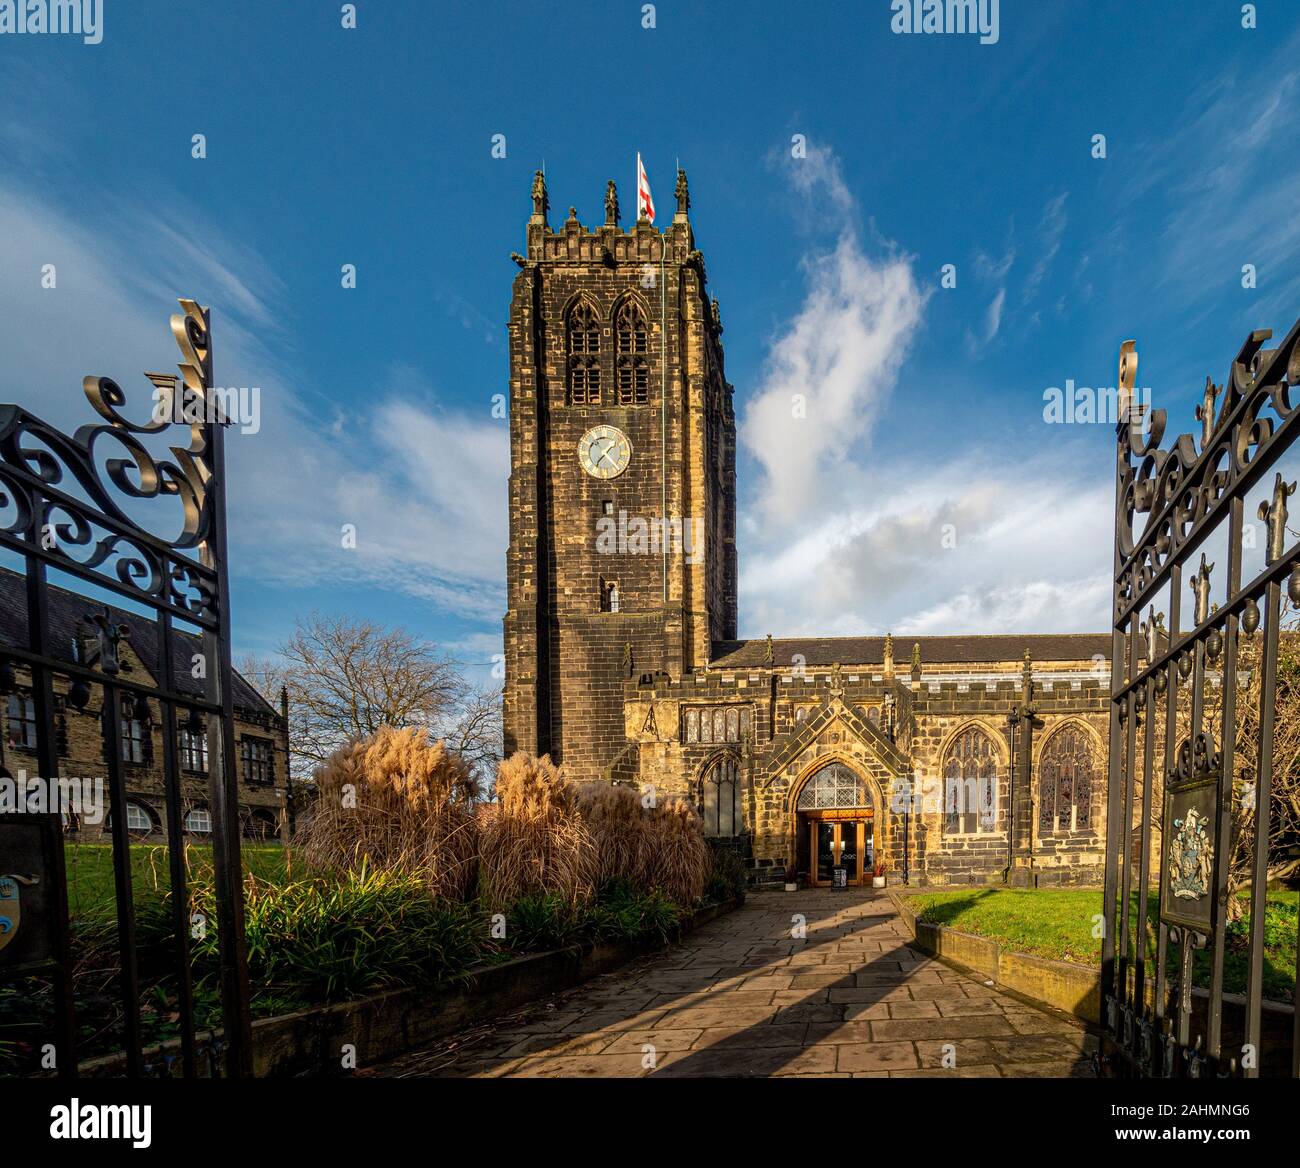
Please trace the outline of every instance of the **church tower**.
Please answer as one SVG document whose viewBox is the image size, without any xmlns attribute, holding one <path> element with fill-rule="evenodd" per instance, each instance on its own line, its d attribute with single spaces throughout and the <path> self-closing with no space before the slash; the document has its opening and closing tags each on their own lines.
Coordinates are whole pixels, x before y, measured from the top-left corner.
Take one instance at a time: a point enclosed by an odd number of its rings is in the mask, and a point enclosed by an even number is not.
<svg viewBox="0 0 1300 1168">
<path fill-rule="evenodd" d="M 624 701 L 643 674 L 660 673 L 677 679 L 710 661 L 713 642 L 736 636 L 735 429 L 731 385 L 725 380 L 718 304 L 707 296 L 703 256 L 695 249 L 685 172 L 678 170 L 673 221 L 661 232 L 644 218 L 623 229 L 614 182 L 607 185 L 603 226 L 584 228 L 572 207 L 558 231 L 549 226 L 545 178 L 536 173 L 525 255 L 518 255 L 510 314 L 510 541 L 507 560 L 508 611 L 505 618 L 505 749 L 551 754 L 578 781 L 612 777 L 625 744 Z"/>
</svg>

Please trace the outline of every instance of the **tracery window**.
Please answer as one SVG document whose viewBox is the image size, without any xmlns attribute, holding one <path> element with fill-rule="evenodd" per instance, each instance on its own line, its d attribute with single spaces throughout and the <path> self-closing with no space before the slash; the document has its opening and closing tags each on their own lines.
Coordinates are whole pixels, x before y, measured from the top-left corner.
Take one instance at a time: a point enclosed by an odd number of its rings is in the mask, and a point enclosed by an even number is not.
<svg viewBox="0 0 1300 1168">
<path fill-rule="evenodd" d="M 826 765 L 809 778 L 800 792 L 797 804 L 797 810 L 814 810 L 867 807 L 871 806 L 871 799 L 865 783 L 855 771 L 842 763 L 834 762 Z"/>
<path fill-rule="evenodd" d="M 648 360 L 648 332 L 644 316 L 637 304 L 629 299 L 620 306 L 615 319 L 616 347 L 616 378 L 618 401 L 620 405 L 645 404 L 648 400 L 649 371 Z"/>
<path fill-rule="evenodd" d="M 997 753 L 989 735 L 980 728 L 972 726 L 958 734 L 949 745 L 942 764 L 944 809 L 944 831 L 948 834 L 971 834 L 996 830 L 998 821 L 997 796 Z"/>
<path fill-rule="evenodd" d="M 587 303 L 579 303 L 570 313 L 567 331 L 569 398 L 570 404 L 599 404 L 601 400 L 600 357 L 600 322 L 594 310 Z"/>
<path fill-rule="evenodd" d="M 1077 725 L 1066 725 L 1054 733 L 1044 747 L 1039 766 L 1039 830 L 1043 833 L 1090 830 L 1094 759 L 1088 735 Z"/>
<path fill-rule="evenodd" d="M 738 766 L 734 757 L 726 755 L 716 760 L 709 768 L 703 781 L 701 814 L 703 819 L 705 835 L 711 837 L 730 837 L 740 834 L 743 823 L 739 799 L 740 789 Z"/>
</svg>

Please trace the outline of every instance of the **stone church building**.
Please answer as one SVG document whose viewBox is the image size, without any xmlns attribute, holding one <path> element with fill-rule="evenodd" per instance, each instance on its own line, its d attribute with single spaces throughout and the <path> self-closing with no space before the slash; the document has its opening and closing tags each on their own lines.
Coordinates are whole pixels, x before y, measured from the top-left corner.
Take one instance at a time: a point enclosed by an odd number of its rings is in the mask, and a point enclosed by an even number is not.
<svg viewBox="0 0 1300 1168">
<path fill-rule="evenodd" d="M 732 386 L 725 377 L 720 306 L 707 295 L 705 263 L 693 236 L 686 176 L 678 171 L 673 221 L 661 232 L 643 218 L 624 230 L 613 182 L 606 191 L 604 224 L 586 228 L 572 209 L 557 230 L 549 226 L 546 184 L 539 171 L 510 310 L 510 535 L 507 570 L 505 749 L 549 753 L 575 780 L 625 783 L 689 798 L 699 807 L 709 835 L 735 842 L 761 881 L 796 872 L 807 882 L 865 881 L 882 865 L 890 881 L 914 884 L 1098 884 L 1101 878 L 1110 634 L 737 639 L 736 428 Z"/>
</svg>

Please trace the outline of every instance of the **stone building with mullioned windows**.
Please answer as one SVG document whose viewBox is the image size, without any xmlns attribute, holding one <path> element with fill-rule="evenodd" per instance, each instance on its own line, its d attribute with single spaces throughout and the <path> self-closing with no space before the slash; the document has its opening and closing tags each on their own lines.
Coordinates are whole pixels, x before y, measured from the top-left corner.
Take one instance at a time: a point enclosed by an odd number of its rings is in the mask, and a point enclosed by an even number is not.
<svg viewBox="0 0 1300 1168">
<path fill-rule="evenodd" d="M 548 753 L 576 779 L 633 784 L 693 800 L 709 834 L 741 847 L 759 880 L 794 872 L 811 883 L 867 882 L 878 865 L 910 884 L 1095 884 L 1101 879 L 1110 634 L 955 636 L 738 640 L 734 389 L 725 378 L 720 305 L 708 296 L 704 260 L 694 241 L 685 173 L 678 171 L 675 215 L 662 232 L 643 218 L 624 230 L 613 182 L 606 191 L 604 224 L 585 228 L 572 208 L 558 230 L 550 227 L 545 180 L 539 172 L 510 309 L 510 539 L 507 562 L 505 749 Z"/>
<path fill-rule="evenodd" d="M 253 842 L 288 839 L 295 812 L 288 768 L 287 720 L 236 670 L 232 677 L 239 818 L 243 837 Z M 38 731 L 30 674 L 24 667 L 10 665 L 4 655 L 4 645 L 27 645 L 24 576 L 0 567 L 0 658 L 6 679 L 0 689 L 3 735 L 0 739 L 0 775 L 29 781 L 39 776 Z M 155 683 L 160 671 L 159 644 L 155 622 L 52 585 L 47 592 L 49 631 L 54 655 L 71 663 L 94 665 L 100 648 L 87 614 L 102 610 L 115 626 L 126 625 L 131 632 L 119 642 L 120 669 L 127 678 Z M 157 702 L 124 700 L 120 738 L 127 824 L 131 836 L 139 842 L 166 842 L 168 835 L 162 711 Z M 80 695 L 62 676 L 55 683 L 53 719 L 60 776 L 106 787 L 106 739 L 100 710 L 89 685 Z M 204 721 L 196 714 L 178 713 L 173 732 L 178 766 L 178 820 L 185 838 L 200 842 L 212 834 L 208 748 Z M 177 692 L 202 697 L 202 683 L 191 676 L 190 662 L 203 646 L 198 636 L 175 630 L 171 676 Z M 65 816 L 65 831 L 79 842 L 108 842 L 112 816 L 103 805 L 92 812 Z"/>
</svg>

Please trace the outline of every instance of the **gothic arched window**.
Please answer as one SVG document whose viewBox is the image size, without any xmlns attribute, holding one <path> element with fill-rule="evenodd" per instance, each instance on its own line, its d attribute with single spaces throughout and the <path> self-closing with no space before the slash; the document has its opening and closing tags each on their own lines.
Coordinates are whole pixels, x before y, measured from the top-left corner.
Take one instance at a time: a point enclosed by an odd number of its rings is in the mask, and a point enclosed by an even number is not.
<svg viewBox="0 0 1300 1168">
<path fill-rule="evenodd" d="M 619 307 L 615 320 L 616 348 L 616 377 L 618 405 L 645 404 L 648 400 L 649 371 L 648 360 L 648 331 L 644 315 L 636 303 L 628 299 Z"/>
<path fill-rule="evenodd" d="M 578 303 L 569 314 L 567 333 L 569 399 L 571 404 L 599 404 L 601 399 L 600 370 L 600 321 L 594 310 L 587 303 Z"/>
<path fill-rule="evenodd" d="M 703 780 L 702 799 L 702 813 L 705 835 L 709 837 L 732 837 L 741 834 L 742 822 L 738 766 L 735 757 L 724 754 L 711 764 Z"/>
<path fill-rule="evenodd" d="M 1066 725 L 1054 733 L 1045 745 L 1039 762 L 1039 830 L 1043 833 L 1090 830 L 1094 759 L 1089 738 L 1084 730 L 1076 725 Z"/>
<path fill-rule="evenodd" d="M 833 762 L 824 766 L 809 778 L 801 790 L 797 802 L 797 810 L 847 809 L 851 808 L 870 807 L 872 803 L 866 785 L 857 773 L 843 763 Z"/>
<path fill-rule="evenodd" d="M 944 832 L 950 834 L 971 834 L 996 830 L 998 821 L 997 798 L 997 753 L 989 735 L 979 727 L 971 726 L 956 736 L 948 746 L 942 766 L 944 809 Z"/>
</svg>

